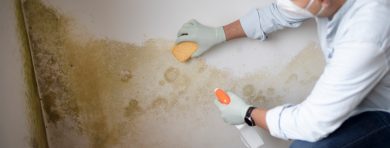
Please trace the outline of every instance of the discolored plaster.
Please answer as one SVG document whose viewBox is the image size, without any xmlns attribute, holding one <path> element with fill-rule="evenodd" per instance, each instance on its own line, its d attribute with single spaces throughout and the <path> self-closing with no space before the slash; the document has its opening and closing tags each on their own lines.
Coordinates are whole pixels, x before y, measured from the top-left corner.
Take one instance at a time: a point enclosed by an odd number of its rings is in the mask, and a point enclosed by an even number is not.
<svg viewBox="0 0 390 148">
<path fill-rule="evenodd" d="M 28 117 L 28 123 L 30 131 L 29 134 L 29 141 L 30 147 L 35 148 L 47 148 L 48 144 L 45 126 L 43 118 L 40 100 L 34 71 L 30 49 L 30 45 L 28 39 L 27 31 L 25 27 L 25 20 L 23 14 L 22 8 L 22 4 L 20 0 L 15 0 L 14 3 L 15 11 L 15 15 L 17 19 L 17 30 L 21 49 L 20 50 L 22 54 L 23 58 L 23 65 L 24 79 L 26 91 L 25 93 L 26 97 L 26 105 Z"/>
<path fill-rule="evenodd" d="M 189 147 L 190 141 L 196 141 L 195 147 L 206 147 L 215 145 L 209 140 L 217 135 L 221 138 L 211 141 L 223 148 L 222 141 L 237 136 L 233 134 L 225 134 L 220 128 L 227 128 L 220 117 L 218 111 L 213 104 L 213 89 L 218 87 L 235 92 L 249 102 L 255 105 L 268 108 L 288 102 L 298 96 L 303 98 L 308 92 L 321 72 L 321 55 L 315 43 L 311 43 L 289 63 L 285 69 L 275 76 L 266 71 L 261 71 L 242 77 L 235 77 L 228 72 L 208 65 L 203 60 L 193 59 L 187 63 L 183 64 L 175 60 L 169 51 L 175 42 L 162 39 L 151 39 L 140 45 L 98 38 L 92 35 L 81 37 L 71 33 L 82 30 L 74 30 L 72 19 L 52 8 L 45 5 L 40 0 L 28 0 L 24 3 L 30 37 L 32 42 L 32 51 L 37 73 L 37 79 L 44 106 L 45 117 L 48 128 L 49 144 L 58 147 L 78 146 L 83 147 L 157 147 Z"/>
</svg>

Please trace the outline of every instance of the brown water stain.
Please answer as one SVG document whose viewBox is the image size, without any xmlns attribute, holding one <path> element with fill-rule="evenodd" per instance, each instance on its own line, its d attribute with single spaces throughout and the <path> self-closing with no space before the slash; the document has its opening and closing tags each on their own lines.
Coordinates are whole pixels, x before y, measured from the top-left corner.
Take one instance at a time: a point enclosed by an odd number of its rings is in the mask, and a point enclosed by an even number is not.
<svg viewBox="0 0 390 148">
<path fill-rule="evenodd" d="M 15 14 L 17 21 L 17 30 L 19 39 L 19 43 L 21 48 L 20 50 L 22 54 L 23 63 L 24 79 L 25 86 L 26 90 L 25 94 L 27 99 L 26 102 L 27 106 L 26 107 L 28 118 L 29 138 L 28 136 L 30 147 L 35 148 L 47 148 L 48 144 L 45 126 L 43 116 L 41 110 L 41 103 L 34 71 L 31 54 L 29 41 L 28 40 L 27 29 L 26 31 L 25 21 L 22 10 L 22 4 L 20 0 L 15 0 L 14 4 L 15 8 Z"/>
<path fill-rule="evenodd" d="M 48 130 L 49 135 L 49 139 L 53 139 L 50 135 L 60 135 L 58 141 L 62 141 L 66 132 L 71 131 L 78 133 L 84 133 L 89 136 L 91 147 L 108 147 L 118 142 L 121 132 L 116 125 L 108 122 L 109 118 L 102 102 L 103 98 L 110 98 L 110 96 L 105 96 L 104 91 L 111 80 L 104 78 L 113 76 L 99 66 L 103 63 L 95 62 L 101 59 L 101 52 L 94 52 L 96 49 L 103 50 L 107 48 L 104 40 L 97 40 L 82 44 L 75 42 L 67 36 L 67 28 L 69 20 L 54 10 L 44 5 L 39 0 L 27 0 L 23 5 L 25 10 L 30 38 L 34 63 L 37 73 L 37 79 L 46 115 L 46 120 L 50 127 L 62 129 L 63 130 Z M 74 122 L 76 126 L 68 129 L 56 126 L 59 122 L 66 123 L 66 121 Z M 57 132 L 65 132 L 63 133 L 55 133 Z"/>
<path fill-rule="evenodd" d="M 271 96 L 275 94 L 275 89 L 273 88 L 267 88 L 266 93 L 267 95 Z"/>
<path fill-rule="evenodd" d="M 148 147 L 188 147 L 184 141 L 178 146 L 177 142 L 190 138 L 188 134 L 189 129 L 205 129 L 213 134 L 206 136 L 215 136 L 218 132 L 208 124 L 220 119 L 217 108 L 213 104 L 213 89 L 218 87 L 235 92 L 245 100 L 259 106 L 268 108 L 284 103 L 284 99 L 290 99 L 291 94 L 303 96 L 308 93 L 301 90 L 311 87 L 319 73 L 314 67 L 320 67 L 314 62 L 320 58 L 316 52 L 312 52 L 315 48 L 315 44 L 310 45 L 294 58 L 280 74 L 272 75 L 264 71 L 238 78 L 231 75 L 226 71 L 207 65 L 204 61 L 197 59 L 191 59 L 188 63 L 183 64 L 175 60 L 170 51 L 174 42 L 161 39 L 152 39 L 145 42 L 142 46 L 106 39 L 99 39 L 93 36 L 81 38 L 72 34 L 72 21 L 53 9 L 46 6 L 37 0 L 25 1 L 25 9 L 28 19 L 29 33 L 32 40 L 32 51 L 38 78 L 38 84 L 43 95 L 44 109 L 48 126 L 49 137 L 51 145 L 67 147 L 63 143 L 78 146 L 87 141 L 87 147 L 130 147 Z M 190 136 L 194 136 L 206 143 L 210 140 L 200 131 L 192 130 Z M 286 83 L 293 74 L 297 74 L 297 80 Z M 73 140 L 68 134 L 77 136 Z"/>
<path fill-rule="evenodd" d="M 128 82 L 132 77 L 132 75 L 130 71 L 128 70 L 122 70 L 120 73 L 121 81 L 124 82 Z"/>
<path fill-rule="evenodd" d="M 150 107 L 151 108 L 156 109 L 161 108 L 161 109 L 166 111 L 167 110 L 173 107 L 169 104 L 169 103 L 168 99 L 161 97 L 156 97 L 158 98 L 154 99 Z"/>
<path fill-rule="evenodd" d="M 125 109 L 125 116 L 131 120 L 135 118 L 137 114 L 141 113 L 143 109 L 140 106 L 137 100 L 133 99 L 131 99 L 128 104 L 126 108 Z"/>
<path fill-rule="evenodd" d="M 30 1 L 25 1 L 23 5 L 26 13 L 27 22 L 29 31 L 33 57 L 35 69 L 38 75 L 37 80 L 39 88 L 43 101 L 43 105 L 49 122 L 55 123 L 61 119 L 61 116 L 58 110 L 56 109 L 59 104 L 54 100 L 66 98 L 66 89 L 63 83 L 64 79 L 60 76 L 66 73 L 60 67 L 62 66 L 57 61 L 62 57 L 58 57 L 56 53 L 57 51 L 61 52 L 61 44 L 62 36 L 57 33 L 51 33 L 54 32 L 63 32 L 61 25 L 66 25 L 66 21 L 62 20 L 57 16 L 55 11 L 42 5 L 38 1 L 28 0 Z M 36 36 L 35 32 L 39 32 L 40 34 Z M 28 19 L 32 17 L 35 19 Z M 36 49 L 43 49 L 41 50 L 34 50 Z M 48 23 L 41 23 L 46 22 Z"/>
<path fill-rule="evenodd" d="M 261 105 L 262 104 L 266 102 L 266 100 L 265 96 L 259 95 L 257 96 L 251 101 L 253 104 L 257 103 Z"/>
<path fill-rule="evenodd" d="M 286 82 L 287 83 L 293 83 L 298 80 L 298 75 L 297 74 L 294 74 L 290 75 Z"/>
<path fill-rule="evenodd" d="M 169 67 L 165 72 L 164 75 L 165 80 L 170 83 L 174 82 L 176 80 L 179 75 L 179 70 L 173 67 Z"/>
<path fill-rule="evenodd" d="M 165 81 L 164 80 L 160 80 L 159 83 L 160 87 L 161 86 L 165 85 Z"/>
<path fill-rule="evenodd" d="M 200 73 L 204 72 L 207 68 L 207 67 L 206 63 L 201 61 L 201 63 L 200 61 L 197 67 L 198 67 L 198 73 Z"/>
<path fill-rule="evenodd" d="M 247 84 L 249 85 L 245 85 L 243 88 L 243 95 L 247 97 L 248 97 L 252 96 L 255 91 L 255 89 L 253 85 Z"/>
</svg>

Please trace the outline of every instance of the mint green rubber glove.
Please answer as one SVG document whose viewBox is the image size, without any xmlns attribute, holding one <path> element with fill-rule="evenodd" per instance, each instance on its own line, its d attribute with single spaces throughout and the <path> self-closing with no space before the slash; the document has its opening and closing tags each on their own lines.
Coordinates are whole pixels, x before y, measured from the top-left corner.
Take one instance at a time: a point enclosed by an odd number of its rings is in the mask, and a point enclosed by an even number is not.
<svg viewBox="0 0 390 148">
<path fill-rule="evenodd" d="M 203 25 L 196 21 L 196 20 L 193 19 L 183 25 L 182 27 L 178 32 L 177 37 L 176 44 L 185 41 L 190 41 L 194 42 L 198 44 L 198 49 L 192 55 L 193 58 L 199 56 L 208 50 L 216 45 L 226 41 L 225 32 L 224 33 L 223 27 L 218 27 L 216 28 Z"/>
<path fill-rule="evenodd" d="M 218 107 L 221 112 L 221 115 L 225 122 L 229 124 L 236 125 L 242 124 L 245 122 L 244 120 L 246 113 L 250 106 L 243 100 L 232 92 L 227 92 L 227 93 L 229 96 L 231 101 L 228 105 L 222 104 L 217 100 L 214 100 L 215 105 Z"/>
</svg>

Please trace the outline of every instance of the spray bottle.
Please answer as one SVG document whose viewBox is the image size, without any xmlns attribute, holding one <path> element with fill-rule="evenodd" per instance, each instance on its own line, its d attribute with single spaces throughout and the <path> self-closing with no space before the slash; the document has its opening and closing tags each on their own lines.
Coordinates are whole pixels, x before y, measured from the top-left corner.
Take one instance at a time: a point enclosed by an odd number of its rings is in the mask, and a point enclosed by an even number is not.
<svg viewBox="0 0 390 148">
<path fill-rule="evenodd" d="M 235 125 L 235 126 L 240 132 L 241 135 L 240 136 L 242 142 L 243 142 L 246 147 L 251 148 L 258 148 L 264 144 L 264 143 L 262 139 L 256 131 L 256 129 L 252 127 L 251 127 L 244 123 L 245 124 Z M 230 98 L 226 92 L 221 89 L 217 88 L 215 90 L 215 94 L 218 100 L 221 104 L 228 105 L 230 104 Z"/>
</svg>

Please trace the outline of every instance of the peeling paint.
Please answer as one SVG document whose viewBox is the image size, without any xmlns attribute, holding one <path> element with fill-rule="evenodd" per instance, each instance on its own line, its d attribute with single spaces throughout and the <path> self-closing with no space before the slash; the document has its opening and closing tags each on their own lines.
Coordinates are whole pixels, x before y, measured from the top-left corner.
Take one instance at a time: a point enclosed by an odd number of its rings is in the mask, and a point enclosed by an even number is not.
<svg viewBox="0 0 390 148">
<path fill-rule="evenodd" d="M 320 73 L 321 55 L 314 43 L 309 45 L 291 61 L 284 71 L 277 75 L 271 75 L 266 71 L 262 71 L 239 78 L 231 75 L 227 72 L 208 65 L 203 60 L 193 59 L 185 64 L 176 61 L 169 51 L 175 42 L 162 39 L 150 39 L 141 46 L 107 39 L 99 39 L 93 36 L 82 37 L 72 34 L 72 20 L 59 12 L 43 4 L 38 0 L 27 0 L 24 5 L 28 20 L 29 32 L 32 42 L 32 49 L 38 76 L 38 84 L 43 95 L 44 108 L 50 145 L 58 147 L 68 147 L 72 146 L 105 148 L 112 147 L 186 147 L 190 144 L 194 147 L 209 147 L 214 144 L 210 143 L 210 138 L 215 139 L 215 135 L 219 133 L 220 139 L 213 140 L 219 147 L 223 147 L 223 141 L 237 135 L 223 133 L 228 131 L 213 103 L 213 89 L 218 87 L 233 91 L 250 103 L 267 108 L 287 102 L 295 96 L 303 97 L 312 86 Z M 189 141 L 196 141 L 195 145 Z"/>
</svg>

